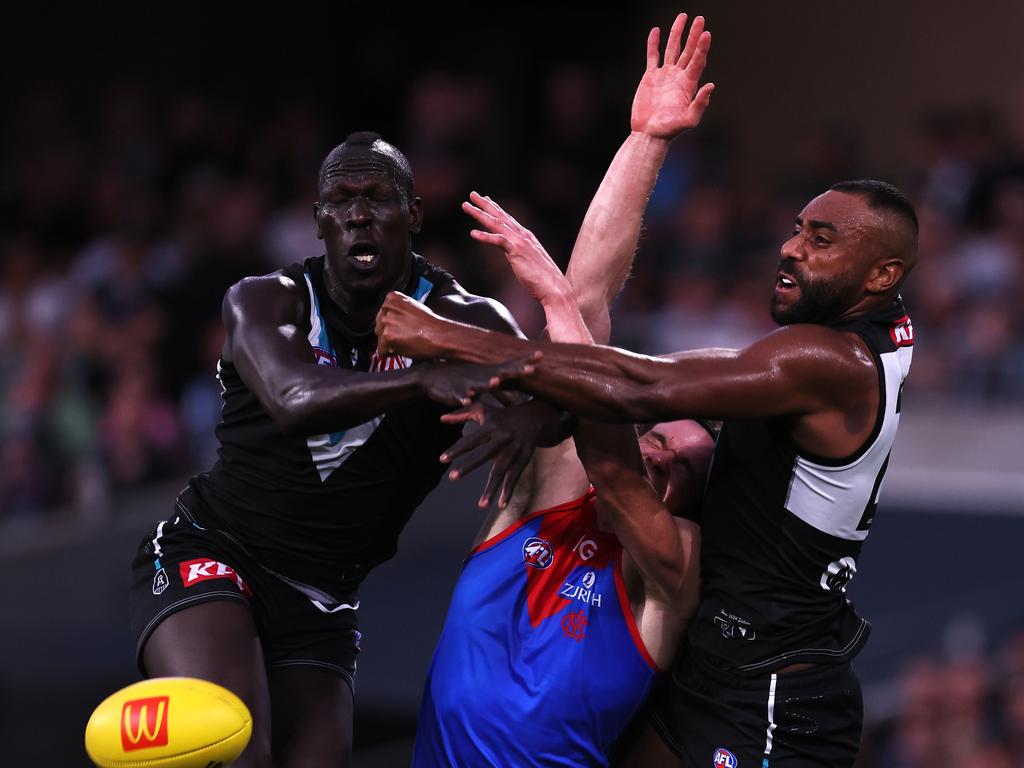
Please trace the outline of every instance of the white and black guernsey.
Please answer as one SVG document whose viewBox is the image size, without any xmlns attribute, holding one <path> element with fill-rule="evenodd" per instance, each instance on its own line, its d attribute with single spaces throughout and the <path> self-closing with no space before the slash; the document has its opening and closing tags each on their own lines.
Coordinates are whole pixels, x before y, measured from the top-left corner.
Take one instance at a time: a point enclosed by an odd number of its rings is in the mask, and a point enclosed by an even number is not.
<svg viewBox="0 0 1024 768">
<path fill-rule="evenodd" d="M 862 337 L 873 355 L 879 376 L 880 396 L 875 429 L 859 451 L 843 460 L 828 460 L 803 452 L 791 438 L 787 419 L 726 421 L 718 439 L 703 508 L 701 567 L 702 600 L 688 633 L 691 650 L 720 669 L 751 675 L 772 672 L 794 663 L 839 664 L 851 660 L 865 643 L 871 625 L 857 614 L 844 594 L 846 586 L 855 573 L 862 544 L 870 531 L 899 420 L 902 386 L 911 365 L 914 330 L 899 298 L 890 307 L 830 326 Z"/>
<path fill-rule="evenodd" d="M 338 594 L 353 591 L 369 569 L 393 556 L 399 535 L 415 508 L 438 482 L 444 468 L 437 457 L 457 439 L 461 429 L 439 422 L 445 408 L 422 398 L 410 400 L 365 423 L 338 432 L 303 436 L 285 436 L 230 362 L 222 359 L 218 367 L 223 390 L 222 418 L 216 430 L 219 459 L 211 470 L 193 478 L 190 485 L 202 504 L 193 512 L 202 524 L 229 533 L 264 566 L 288 578 Z M 284 269 L 303 295 L 306 334 L 317 363 L 362 371 L 386 371 L 411 365 L 409 358 L 377 356 L 377 339 L 372 332 L 360 335 L 349 330 L 328 298 L 323 280 L 324 256 Z M 402 291 L 422 302 L 454 292 L 454 281 L 450 275 L 415 255 L 410 280 Z"/>
</svg>

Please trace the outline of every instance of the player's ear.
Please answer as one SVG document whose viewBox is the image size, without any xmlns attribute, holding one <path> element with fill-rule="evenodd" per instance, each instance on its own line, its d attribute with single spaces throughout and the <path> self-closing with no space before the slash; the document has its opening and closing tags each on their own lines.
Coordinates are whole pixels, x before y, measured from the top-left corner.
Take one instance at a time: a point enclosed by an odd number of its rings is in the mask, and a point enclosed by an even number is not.
<svg viewBox="0 0 1024 768">
<path fill-rule="evenodd" d="M 316 224 L 317 238 L 321 240 L 323 239 L 323 237 L 320 225 L 320 207 L 318 202 L 314 202 L 313 207 L 314 219 Z"/>
<path fill-rule="evenodd" d="M 422 199 L 419 197 L 415 197 L 410 201 L 409 208 L 409 231 L 417 235 L 420 232 L 423 218 L 423 210 Z"/>
<path fill-rule="evenodd" d="M 875 294 L 883 294 L 892 290 L 898 285 L 904 274 L 904 263 L 901 258 L 891 257 L 878 261 L 872 268 L 866 287 L 867 292 Z"/>
</svg>

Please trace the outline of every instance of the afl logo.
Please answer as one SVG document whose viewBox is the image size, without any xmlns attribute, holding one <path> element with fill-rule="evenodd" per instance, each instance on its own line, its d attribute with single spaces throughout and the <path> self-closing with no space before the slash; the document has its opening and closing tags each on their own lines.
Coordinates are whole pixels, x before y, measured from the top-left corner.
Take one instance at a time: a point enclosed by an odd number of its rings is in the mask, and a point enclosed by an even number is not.
<svg viewBox="0 0 1024 768">
<path fill-rule="evenodd" d="M 713 757 L 713 765 L 717 768 L 737 768 L 739 763 L 735 755 L 727 749 L 719 747 L 716 750 Z"/>
<path fill-rule="evenodd" d="M 523 554 L 524 562 L 529 566 L 541 569 L 545 569 L 549 567 L 553 561 L 553 550 L 551 544 L 547 541 L 543 539 L 535 537 L 531 537 L 524 542 L 523 549 Z"/>
</svg>

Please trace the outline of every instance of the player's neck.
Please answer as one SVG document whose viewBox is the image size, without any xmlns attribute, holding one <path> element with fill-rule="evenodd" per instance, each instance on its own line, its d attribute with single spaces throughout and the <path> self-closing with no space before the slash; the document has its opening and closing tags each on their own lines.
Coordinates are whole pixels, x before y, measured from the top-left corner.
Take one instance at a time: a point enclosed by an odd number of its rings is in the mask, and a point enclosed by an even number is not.
<svg viewBox="0 0 1024 768">
<path fill-rule="evenodd" d="M 888 307 L 894 302 L 898 295 L 894 293 L 893 294 L 873 295 L 868 295 L 844 312 L 835 322 L 842 322 L 850 320 L 865 314 L 879 311 Z"/>
<path fill-rule="evenodd" d="M 346 326 L 355 333 L 365 334 L 374 330 L 377 315 L 387 294 L 393 290 L 407 290 L 411 279 L 413 268 L 413 261 L 411 254 L 406 267 L 392 285 L 380 292 L 365 292 L 353 291 L 342 281 L 337 279 L 330 268 L 329 262 L 325 263 L 323 274 L 323 283 L 330 300 L 342 317 Z"/>
<path fill-rule="evenodd" d="M 335 306 L 345 323 L 352 331 L 364 333 L 373 329 L 377 313 L 383 301 L 383 296 L 376 294 L 360 294 L 351 292 L 341 285 L 333 283 L 330 279 L 325 279 L 325 286 L 331 303 Z"/>
</svg>

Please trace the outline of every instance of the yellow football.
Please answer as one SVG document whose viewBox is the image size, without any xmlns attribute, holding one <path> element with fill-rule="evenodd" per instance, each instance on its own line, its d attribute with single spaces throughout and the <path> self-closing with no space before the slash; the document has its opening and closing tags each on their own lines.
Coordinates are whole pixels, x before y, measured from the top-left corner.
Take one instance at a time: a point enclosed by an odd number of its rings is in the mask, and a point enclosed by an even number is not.
<svg viewBox="0 0 1024 768">
<path fill-rule="evenodd" d="M 205 768 L 230 764 L 245 748 L 252 732 L 252 718 L 245 704 L 232 692 L 209 681 L 182 677 L 166 677 L 145 680 L 123 688 L 106 699 L 95 709 L 86 727 L 85 744 L 90 758 L 101 768 Z"/>
</svg>

